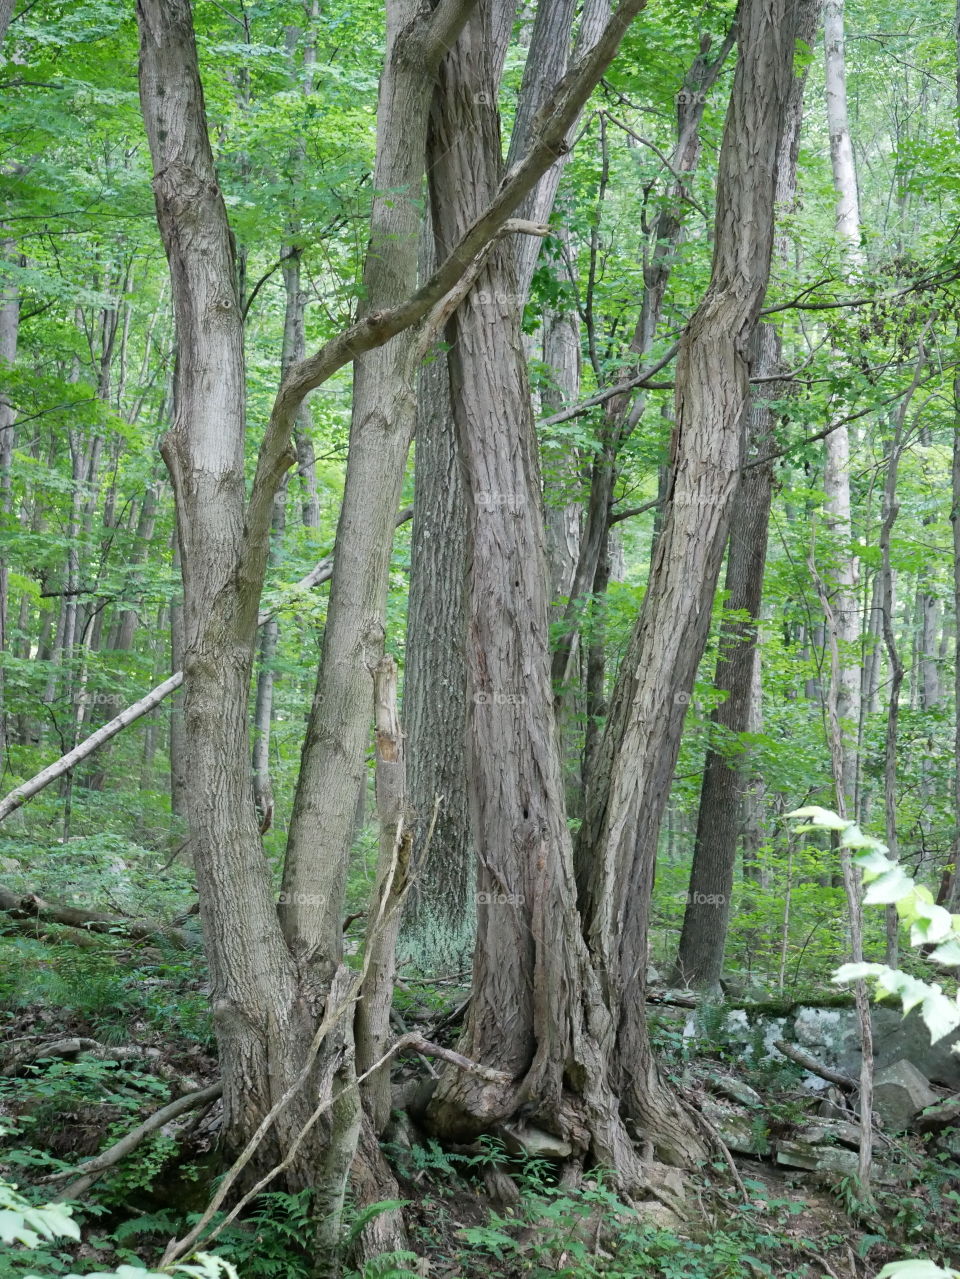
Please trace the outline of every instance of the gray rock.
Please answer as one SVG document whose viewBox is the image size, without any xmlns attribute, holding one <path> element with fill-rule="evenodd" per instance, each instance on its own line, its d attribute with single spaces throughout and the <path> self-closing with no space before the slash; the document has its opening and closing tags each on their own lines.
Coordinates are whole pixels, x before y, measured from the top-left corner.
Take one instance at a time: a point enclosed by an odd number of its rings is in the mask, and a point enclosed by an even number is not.
<svg viewBox="0 0 960 1279">
<path fill-rule="evenodd" d="M 896 1063 L 879 1072 L 875 1077 L 874 1086 L 873 1108 L 880 1117 L 885 1127 L 895 1131 L 905 1131 L 920 1111 L 936 1103 L 937 1096 L 930 1087 L 928 1081 L 911 1061 L 902 1059 Z"/>
<path fill-rule="evenodd" d="M 711 1075 L 706 1080 L 707 1085 L 720 1095 L 726 1097 L 732 1101 L 744 1106 L 763 1106 L 763 1101 L 759 1093 L 743 1081 L 731 1076 Z"/>
<path fill-rule="evenodd" d="M 858 1149 L 861 1136 L 860 1125 L 841 1119 L 832 1119 L 822 1118 L 802 1127 L 796 1135 L 796 1139 L 810 1145 L 818 1145 L 824 1143 L 833 1143 Z"/>
<path fill-rule="evenodd" d="M 676 1233 L 684 1224 L 679 1215 L 662 1203 L 656 1200 L 635 1203 L 635 1211 L 637 1220 L 643 1225 L 648 1225 L 660 1230 Z"/>
<path fill-rule="evenodd" d="M 704 1096 L 701 1103 L 702 1112 L 716 1130 L 720 1138 L 729 1149 L 738 1153 L 757 1155 L 766 1153 L 769 1148 L 768 1137 L 768 1130 L 751 1115 L 741 1110 L 730 1107 L 708 1096 Z"/>
<path fill-rule="evenodd" d="M 950 1127 L 960 1127 L 960 1097 L 955 1096 L 938 1102 L 917 1115 L 913 1126 L 920 1132 L 938 1132 Z"/>
<path fill-rule="evenodd" d="M 530 1126 L 518 1126 L 502 1125 L 501 1130 L 505 1144 L 510 1152 L 537 1158 L 560 1159 L 568 1158 L 573 1151 L 569 1142 L 541 1129 Z"/>
<path fill-rule="evenodd" d="M 776 1152 L 776 1162 L 783 1166 L 818 1172 L 838 1173 L 842 1175 L 854 1175 L 858 1172 L 858 1152 L 837 1147 L 810 1145 L 801 1141 L 782 1140 L 777 1143 Z"/>
</svg>

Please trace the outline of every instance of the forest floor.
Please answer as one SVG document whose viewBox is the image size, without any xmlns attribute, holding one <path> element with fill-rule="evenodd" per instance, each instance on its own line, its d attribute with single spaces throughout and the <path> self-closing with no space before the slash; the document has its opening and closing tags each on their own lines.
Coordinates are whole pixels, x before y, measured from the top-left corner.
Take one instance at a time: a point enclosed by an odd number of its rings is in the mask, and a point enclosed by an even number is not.
<svg viewBox="0 0 960 1279">
<path fill-rule="evenodd" d="M 774 1163 L 777 1141 L 794 1138 L 816 1119 L 825 1102 L 800 1086 L 801 1072 L 789 1062 L 751 1064 L 718 1037 L 691 1050 L 672 1011 L 651 1007 L 651 1028 L 669 1074 L 690 1104 L 716 1122 L 717 1110 L 739 1094 L 753 1155 L 722 1150 L 685 1177 L 683 1206 L 676 1215 L 659 1203 L 628 1209 L 597 1175 L 588 1173 L 576 1189 L 560 1183 L 550 1159 L 512 1156 L 495 1140 L 451 1150 L 424 1136 L 405 1112 L 396 1112 L 384 1145 L 400 1189 L 413 1257 L 387 1259 L 363 1278 L 506 1279 L 542 1275 L 735 1279 L 740 1276 L 864 1278 L 888 1261 L 917 1255 L 943 1261 L 960 1256 L 960 1196 L 952 1135 L 880 1137 L 881 1172 L 870 1207 L 857 1203 L 851 1178 L 840 1171 L 803 1171 Z M 60 1174 L 111 1144 L 168 1101 L 216 1082 L 217 1061 L 204 1017 L 204 990 L 185 959 L 113 962 L 64 946 L 28 945 L 36 966 L 0 972 L 0 1175 L 41 1203 L 71 1182 Z M 150 1265 L 203 1208 L 220 1166 L 216 1151 L 218 1112 L 216 1102 L 164 1126 L 79 1196 L 83 1243 L 22 1254 L 0 1252 L 0 1277 L 96 1271 L 122 1263 Z M 243 1279 L 309 1276 L 306 1198 L 276 1191 L 266 1193 L 239 1223 L 229 1225 L 209 1248 L 234 1261 Z M 408 983 L 397 1004 L 401 1027 L 424 1028 L 434 1038 L 455 1044 L 465 989 Z M 397 1099 L 413 1095 L 424 1065 L 411 1056 L 397 1070 Z M 0 937 L 0 961 L 24 961 L 26 943 Z"/>
</svg>

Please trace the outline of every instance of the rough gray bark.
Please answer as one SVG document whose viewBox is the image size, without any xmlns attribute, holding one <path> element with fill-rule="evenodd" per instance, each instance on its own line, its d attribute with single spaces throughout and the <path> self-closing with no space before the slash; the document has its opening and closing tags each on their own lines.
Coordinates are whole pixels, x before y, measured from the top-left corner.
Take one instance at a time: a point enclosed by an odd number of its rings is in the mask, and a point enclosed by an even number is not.
<svg viewBox="0 0 960 1279">
<path fill-rule="evenodd" d="M 664 1124 L 664 1093 L 649 1046 L 643 1012 L 649 906 L 659 829 L 677 759 L 685 709 L 707 637 L 711 608 L 745 450 L 745 407 L 748 395 L 748 348 L 769 277 L 773 238 L 776 158 L 792 71 L 796 6 L 786 0 L 744 0 L 738 15 L 739 55 L 720 155 L 712 283 L 682 338 L 676 376 L 676 425 L 672 447 L 672 491 L 645 599 L 620 671 L 596 766 L 588 783 L 585 818 L 580 833 L 581 865 L 591 868 L 582 904 L 589 946 L 608 977 L 610 1002 L 617 1017 L 621 1100 L 632 1120 L 678 1158 L 684 1151 L 669 1148 L 677 1120 Z"/>
<path fill-rule="evenodd" d="M 0 45 L 3 42 L 12 17 L 16 0 L 0 0 Z"/>
<path fill-rule="evenodd" d="M 421 368 L 418 380 L 414 505 L 403 709 L 416 870 L 403 933 L 404 952 L 426 971 L 453 971 L 461 968 L 472 950 L 475 919 L 472 887 L 476 869 L 467 804 L 465 752 L 466 697 L 464 588 L 466 564 L 465 497 L 453 426 L 448 363 L 445 353 L 439 352 Z M 425 216 L 423 255 L 424 274 L 428 274 L 436 258 L 430 209 Z M 427 859 L 423 857 L 424 843 L 437 797 L 441 801 Z M 437 160 L 435 136 L 428 143 L 428 169 Z"/>
<path fill-rule="evenodd" d="M 537 448 L 516 297 L 516 261 L 509 249 L 495 245 L 477 282 L 448 326 L 452 401 L 464 473 L 468 515 L 468 786 L 478 858 L 478 931 L 471 1002 L 461 1052 L 505 1071 L 510 1082 L 499 1083 L 444 1071 L 429 1109 L 430 1123 L 443 1134 L 465 1136 L 487 1130 L 525 1105 L 532 1120 L 569 1140 L 575 1158 L 590 1154 L 632 1188 L 643 1184 L 643 1175 L 610 1089 L 608 1071 L 611 1024 L 580 932 L 550 682 L 547 570 Z M 482 2 L 443 66 L 437 128 L 447 149 L 433 170 L 431 195 L 438 234 L 452 243 L 500 184 L 499 129 L 489 35 L 502 5 Z"/>
<path fill-rule="evenodd" d="M 748 467 L 740 480 L 731 527 L 726 576 L 727 608 L 751 619 L 723 626 L 714 686 L 724 697 L 710 719 L 722 732 L 721 740 L 707 752 L 699 806 L 691 875 L 673 982 L 707 990 L 719 987 L 730 913 L 738 839 L 744 826 L 746 793 L 751 780 L 745 759 L 730 753 L 731 737 L 751 729 L 758 672 L 758 631 L 774 474 L 772 462 Z M 753 459 L 769 454 L 773 426 L 770 402 L 781 397 L 785 388 L 771 380 L 780 368 L 780 341 L 775 327 L 758 325 L 750 371 L 758 380 L 752 396 L 750 435 Z M 776 205 L 785 211 L 795 202 L 797 162 L 807 68 L 791 80 L 777 156 Z M 823 0 L 797 0 L 795 38 L 813 44 Z M 786 258 L 787 244 L 778 243 L 778 257 Z"/>
<path fill-rule="evenodd" d="M 417 868 L 403 945 L 414 960 L 428 969 L 459 968 L 472 946 L 476 914 L 470 893 L 475 864 L 467 807 L 464 750 L 466 706 L 464 652 L 465 500 L 454 436 L 447 357 L 441 351 L 421 371 L 418 382 L 415 513 L 412 543 L 404 713 L 409 741 L 410 797 L 414 813 Z M 537 9 L 521 87 L 507 165 L 517 159 L 529 144 L 537 113 L 567 68 L 575 6 L 569 0 Z M 557 358 L 562 399 L 575 400 L 579 374 L 579 335 L 575 317 L 546 325 L 550 340 L 544 358 Z M 522 215 L 542 224 L 550 216 L 565 156 L 561 154 L 521 206 Z M 520 236 L 514 243 L 518 278 L 509 305 L 522 312 L 540 247 L 540 238 Z M 576 48 L 581 55 L 595 46 L 609 18 L 609 0 L 589 0 L 581 19 Z M 496 16 L 489 83 L 499 83 L 511 25 L 507 6 Z M 428 275 L 437 260 L 436 232 L 429 212 L 425 220 L 421 275 Z M 438 796 L 442 797 L 428 860 L 422 865 L 419 851 Z M 428 170 L 442 162 L 445 144 L 433 129 L 429 143 Z M 548 529 L 570 518 L 568 505 L 560 511 L 551 505 L 546 514 Z M 490 492 L 487 501 L 497 503 L 503 495 Z M 450 243 L 441 241 L 440 252 L 449 251 Z"/>
<path fill-rule="evenodd" d="M 726 696 L 711 715 L 711 723 L 722 736 L 707 752 L 700 797 L 692 866 L 677 958 L 672 983 L 707 990 L 719 989 L 732 898 L 738 839 L 742 828 L 747 773 L 743 757 L 731 753 L 733 735 L 746 732 L 751 716 L 759 621 L 773 480 L 772 462 L 745 470 L 738 489 L 731 526 L 725 583 L 726 608 L 750 619 L 724 622 L 713 688 Z M 755 396 L 751 409 L 753 450 L 761 456 L 770 451 L 771 425 L 768 400 Z M 780 344 L 773 326 L 759 325 L 756 373 L 768 376 L 779 364 Z M 771 399 L 778 397 L 773 383 Z"/>
</svg>

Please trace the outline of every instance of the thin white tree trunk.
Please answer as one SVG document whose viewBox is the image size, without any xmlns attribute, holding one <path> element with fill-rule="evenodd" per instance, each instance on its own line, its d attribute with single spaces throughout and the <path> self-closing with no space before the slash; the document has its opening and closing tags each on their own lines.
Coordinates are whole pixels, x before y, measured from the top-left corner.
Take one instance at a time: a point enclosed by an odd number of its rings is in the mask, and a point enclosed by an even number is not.
<svg viewBox="0 0 960 1279">
<path fill-rule="evenodd" d="M 842 785 L 848 810 L 856 815 L 858 764 L 856 740 L 860 716 L 861 676 L 860 643 L 860 612 L 858 600 L 859 562 L 854 552 L 850 486 L 850 441 L 848 428 L 843 425 L 826 436 L 824 480 L 826 522 L 832 536 L 832 562 L 826 579 L 832 596 L 839 655 L 837 713 L 843 737 Z M 862 265 L 858 189 L 847 107 L 844 24 L 844 0 L 827 0 L 824 10 L 825 90 L 835 197 L 837 234 L 845 241 L 849 262 L 854 271 Z"/>
</svg>

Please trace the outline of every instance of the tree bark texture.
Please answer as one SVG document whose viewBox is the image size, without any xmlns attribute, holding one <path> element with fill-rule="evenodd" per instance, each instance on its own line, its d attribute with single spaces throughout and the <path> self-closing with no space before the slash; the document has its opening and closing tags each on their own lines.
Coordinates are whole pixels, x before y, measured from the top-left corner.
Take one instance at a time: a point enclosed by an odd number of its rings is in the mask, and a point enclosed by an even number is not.
<svg viewBox="0 0 960 1279">
<path fill-rule="evenodd" d="M 617 1017 L 622 1100 L 640 1129 L 662 1125 L 662 1101 L 643 1017 L 648 917 L 658 836 L 679 749 L 684 714 L 708 634 L 711 607 L 744 458 L 749 347 L 769 276 L 774 222 L 776 161 L 792 71 L 796 4 L 785 0 L 743 0 L 738 17 L 739 55 L 720 156 L 713 269 L 708 291 L 685 331 L 677 363 L 676 424 L 672 445 L 670 497 L 645 599 L 618 677 L 596 767 L 588 783 L 580 862 L 589 868 L 583 905 L 589 945 L 608 980 L 608 997 Z"/>
</svg>

